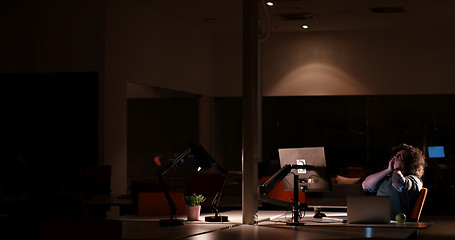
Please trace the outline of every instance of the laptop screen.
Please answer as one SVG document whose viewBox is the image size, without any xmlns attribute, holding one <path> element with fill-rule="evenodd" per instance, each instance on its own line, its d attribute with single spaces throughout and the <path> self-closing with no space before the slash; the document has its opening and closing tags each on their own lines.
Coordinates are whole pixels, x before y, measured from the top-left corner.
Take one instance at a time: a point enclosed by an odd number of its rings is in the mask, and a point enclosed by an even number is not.
<svg viewBox="0 0 455 240">
<path fill-rule="evenodd" d="M 347 196 L 347 205 L 348 223 L 360 223 L 369 224 L 390 223 L 390 196 Z"/>
</svg>

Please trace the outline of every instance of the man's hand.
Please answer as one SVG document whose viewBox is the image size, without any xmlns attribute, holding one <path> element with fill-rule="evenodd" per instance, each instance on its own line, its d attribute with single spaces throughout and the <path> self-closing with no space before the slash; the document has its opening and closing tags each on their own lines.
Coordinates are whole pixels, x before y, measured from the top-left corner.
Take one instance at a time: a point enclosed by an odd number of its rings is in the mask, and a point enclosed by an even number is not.
<svg viewBox="0 0 455 240">
<path fill-rule="evenodd" d="M 386 169 L 390 172 L 389 173 L 393 172 L 394 168 L 395 158 L 394 156 L 389 162 L 388 167 L 388 169 Z"/>
</svg>

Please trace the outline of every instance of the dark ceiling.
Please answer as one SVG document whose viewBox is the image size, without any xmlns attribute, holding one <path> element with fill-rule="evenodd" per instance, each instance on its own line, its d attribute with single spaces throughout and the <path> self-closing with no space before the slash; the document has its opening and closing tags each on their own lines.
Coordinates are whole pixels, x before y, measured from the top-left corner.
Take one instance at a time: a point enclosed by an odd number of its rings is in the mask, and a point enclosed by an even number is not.
<svg viewBox="0 0 455 240">
<path fill-rule="evenodd" d="M 298 0 L 275 0 L 272 7 L 261 7 L 266 1 L 258 0 L 260 21 L 266 24 L 267 14 L 271 17 L 271 31 L 282 32 L 315 31 L 335 31 L 396 28 L 445 28 L 454 26 L 455 1 L 451 0 L 428 1 L 422 0 Z M 184 24 L 190 24 L 213 33 L 224 33 L 241 32 L 242 26 L 242 0 L 227 1 L 209 0 L 196 0 L 192 1 L 182 0 L 169 0 L 165 1 L 149 0 L 132 0 L 137 3 L 149 8 L 156 13 L 169 17 Z M 306 31 L 300 27 L 306 23 L 309 27 Z"/>
</svg>

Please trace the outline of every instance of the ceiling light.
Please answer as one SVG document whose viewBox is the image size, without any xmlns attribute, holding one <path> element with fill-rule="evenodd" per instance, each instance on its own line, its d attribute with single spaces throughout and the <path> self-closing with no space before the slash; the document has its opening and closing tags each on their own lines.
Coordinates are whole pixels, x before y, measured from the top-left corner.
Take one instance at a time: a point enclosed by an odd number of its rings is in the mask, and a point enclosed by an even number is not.
<svg viewBox="0 0 455 240">
<path fill-rule="evenodd" d="M 405 8 L 403 7 L 380 7 L 376 8 L 370 8 L 370 11 L 374 13 L 402 13 L 406 12 Z"/>
<path fill-rule="evenodd" d="M 309 26 L 305 24 L 306 25 L 302 25 L 303 30 L 304 29 L 308 29 L 309 27 Z"/>
<path fill-rule="evenodd" d="M 273 2 L 269 1 L 266 3 L 268 6 L 273 6 L 274 5 Z"/>
</svg>

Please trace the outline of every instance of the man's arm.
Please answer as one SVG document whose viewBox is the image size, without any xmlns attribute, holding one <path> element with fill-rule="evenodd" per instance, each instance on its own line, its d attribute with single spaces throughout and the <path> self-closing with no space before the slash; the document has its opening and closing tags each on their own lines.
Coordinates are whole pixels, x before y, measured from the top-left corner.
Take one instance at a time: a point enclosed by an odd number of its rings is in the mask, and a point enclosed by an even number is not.
<svg viewBox="0 0 455 240">
<path fill-rule="evenodd" d="M 389 162 L 388 168 L 376 173 L 369 175 L 362 183 L 362 188 L 365 190 L 370 189 L 375 186 L 378 182 L 393 171 L 393 164 L 394 160 L 392 158 Z"/>
<path fill-rule="evenodd" d="M 404 186 L 403 187 L 404 180 L 405 182 L 404 176 L 400 170 L 395 170 L 392 175 L 392 184 L 394 188 L 396 188 L 400 193 Z"/>
</svg>

